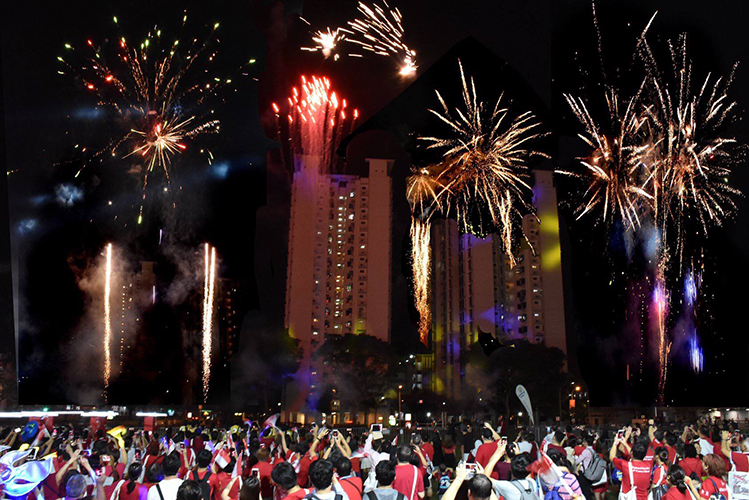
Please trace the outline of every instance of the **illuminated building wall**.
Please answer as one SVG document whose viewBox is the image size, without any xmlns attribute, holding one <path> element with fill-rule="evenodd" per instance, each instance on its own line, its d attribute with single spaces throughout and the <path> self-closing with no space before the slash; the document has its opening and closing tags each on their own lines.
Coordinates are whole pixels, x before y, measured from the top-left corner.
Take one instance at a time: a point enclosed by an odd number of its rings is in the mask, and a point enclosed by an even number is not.
<svg viewBox="0 0 749 500">
<path fill-rule="evenodd" d="M 453 399 L 464 393 L 466 377 L 463 352 L 478 340 L 479 332 L 489 333 L 502 340 L 522 339 L 555 347 L 567 353 L 556 193 L 551 171 L 535 170 L 533 201 L 542 220 L 541 224 L 532 216 L 526 216 L 523 221 L 523 229 L 528 241 L 522 243 L 517 253 L 517 264 L 511 268 L 496 234 L 483 239 L 470 235 L 460 235 L 456 221 L 450 220 L 435 220 L 432 229 L 432 250 L 433 254 L 432 289 L 433 322 L 431 336 L 431 350 L 434 362 L 428 381 L 429 388 Z"/>
<path fill-rule="evenodd" d="M 286 403 L 297 411 L 304 405 L 303 398 L 321 377 L 310 356 L 329 334 L 369 334 L 389 342 L 390 332 L 392 212 L 392 184 L 390 176 L 391 160 L 369 159 L 369 177 L 317 173 L 319 160 L 311 157 L 298 157 L 292 187 L 286 303 L 286 326 L 292 336 L 300 340 L 304 355 L 297 378 L 298 395 Z"/>
</svg>

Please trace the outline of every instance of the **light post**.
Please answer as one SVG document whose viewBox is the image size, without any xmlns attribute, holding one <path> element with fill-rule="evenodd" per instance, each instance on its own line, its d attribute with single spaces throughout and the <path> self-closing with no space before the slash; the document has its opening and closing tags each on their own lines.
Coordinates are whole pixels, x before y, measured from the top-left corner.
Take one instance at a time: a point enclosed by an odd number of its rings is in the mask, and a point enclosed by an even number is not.
<svg viewBox="0 0 749 500">
<path fill-rule="evenodd" d="M 562 391 L 565 387 L 564 385 L 560 387 L 559 392 L 559 411 L 560 425 L 562 421 Z M 569 384 L 571 385 L 575 385 L 574 381 Z M 578 386 L 578 390 L 579 392 L 579 388 Z"/>
<path fill-rule="evenodd" d="M 403 385 L 399 385 L 398 388 L 398 417 L 399 423 L 402 419 L 402 415 L 401 396 L 401 390 L 403 389 Z"/>
</svg>

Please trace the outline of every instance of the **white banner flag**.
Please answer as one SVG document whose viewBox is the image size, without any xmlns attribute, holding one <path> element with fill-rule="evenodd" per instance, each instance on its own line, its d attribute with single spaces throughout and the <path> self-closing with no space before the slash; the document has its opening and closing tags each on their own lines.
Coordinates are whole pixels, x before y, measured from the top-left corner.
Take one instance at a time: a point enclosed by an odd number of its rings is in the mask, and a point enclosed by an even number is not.
<svg viewBox="0 0 749 500">
<path fill-rule="evenodd" d="M 516 395 L 520 400 L 527 412 L 530 418 L 531 425 L 535 425 L 534 421 L 534 417 L 531 404 L 530 398 L 527 391 L 522 384 L 516 387 Z"/>
</svg>

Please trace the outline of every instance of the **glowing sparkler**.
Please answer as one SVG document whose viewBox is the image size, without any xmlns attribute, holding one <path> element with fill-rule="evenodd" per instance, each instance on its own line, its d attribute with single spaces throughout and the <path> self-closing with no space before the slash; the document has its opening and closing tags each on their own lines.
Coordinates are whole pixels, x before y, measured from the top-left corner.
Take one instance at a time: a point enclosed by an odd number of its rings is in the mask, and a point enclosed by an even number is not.
<svg viewBox="0 0 749 500">
<path fill-rule="evenodd" d="M 704 354 L 702 349 L 699 344 L 699 343 L 696 334 L 690 339 L 689 344 L 689 351 L 690 363 L 694 373 L 701 373 L 704 368 Z"/>
<path fill-rule="evenodd" d="M 105 402 L 107 402 L 108 396 L 108 390 L 110 382 L 111 370 L 111 351 L 110 347 L 112 334 L 111 315 L 111 306 L 110 302 L 111 294 L 112 268 L 112 245 L 110 242 L 106 248 L 106 262 L 105 275 L 104 298 L 104 368 L 103 373 Z"/>
<path fill-rule="evenodd" d="M 513 118 L 501 95 L 493 108 L 489 108 L 478 97 L 473 79 L 468 84 L 461 64 L 459 63 L 465 109 L 450 110 L 439 92 L 437 96 L 442 110 L 429 110 L 449 127 L 450 135 L 442 138 L 421 136 L 420 140 L 430 143 L 428 148 L 437 148 L 443 155 L 437 176 L 447 193 L 444 197 L 446 215 L 455 215 L 462 231 L 484 236 L 491 231 L 500 231 L 504 251 L 514 266 L 513 250 L 516 231 L 522 218 L 522 211 L 532 212 L 533 208 L 529 201 L 531 189 L 526 180 L 529 176 L 526 162 L 533 157 L 548 157 L 532 147 L 532 141 L 545 135 L 538 131 L 540 124 L 531 112 L 524 112 Z"/>
<path fill-rule="evenodd" d="M 363 15 L 363 19 L 357 19 L 348 23 L 353 33 L 345 40 L 360 45 L 362 49 L 369 51 L 377 55 L 394 58 L 398 65 L 401 76 L 409 76 L 415 74 L 417 69 L 416 60 L 416 52 L 408 47 L 403 41 L 404 29 L 402 23 L 402 16 L 398 8 L 391 9 L 387 2 L 383 0 L 384 7 L 376 4 L 371 6 L 359 1 L 358 10 Z"/>
<path fill-rule="evenodd" d="M 284 106 L 285 119 L 281 119 L 282 109 L 277 103 L 271 103 L 276 116 L 279 136 L 285 138 L 284 142 L 289 148 L 287 159 L 292 167 L 295 155 L 305 155 L 319 157 L 323 169 L 330 169 L 335 161 L 335 150 L 340 139 L 351 130 L 359 114 L 357 109 L 349 110 L 347 100 L 342 98 L 334 91 L 328 78 L 313 76 L 309 79 L 302 75 L 300 88 L 294 87 Z"/>
<path fill-rule="evenodd" d="M 218 88 L 232 81 L 211 77 L 201 81 L 209 73 L 203 63 L 212 61 L 216 54 L 207 50 L 219 25 L 215 24 L 208 39 L 201 43 L 196 39 L 183 51 L 178 41 L 167 42 L 159 29 L 154 28 L 139 45 L 129 43 L 124 36 L 118 37 L 116 49 L 97 47 L 91 39 L 83 49 L 75 49 L 68 43 L 65 47 L 71 54 L 57 59 L 68 69 L 60 74 L 73 73 L 85 89 L 96 95 L 97 105 L 113 113 L 114 117 L 109 123 L 114 129 L 106 146 L 98 148 L 82 148 L 88 155 L 77 175 L 94 161 L 102 161 L 109 156 L 125 158 L 134 157 L 143 174 L 143 198 L 145 199 L 149 176 L 155 169 L 161 170 L 168 185 L 170 181 L 170 166 L 175 156 L 185 151 L 190 140 L 202 134 L 213 133 L 219 131 L 219 121 L 210 117 L 213 111 L 205 108 L 207 98 L 213 96 Z M 142 222 L 142 205 L 137 222 Z"/>
<path fill-rule="evenodd" d="M 214 295 L 216 275 L 216 249 L 206 243 L 204 249 L 204 275 L 203 308 L 202 347 L 203 381 L 203 402 L 207 402 L 210 386 L 211 369 L 212 363 L 211 357 L 212 351 L 213 318 L 214 300 Z"/>
<path fill-rule="evenodd" d="M 659 383 L 659 397 L 660 403 L 664 403 L 664 398 L 668 369 L 668 360 L 672 344 L 667 337 L 667 333 L 666 322 L 668 314 L 668 308 L 669 294 L 663 279 L 663 275 L 660 271 L 656 278 L 656 282 L 653 294 L 653 306 L 655 317 L 656 340 L 658 347 Z"/>
</svg>

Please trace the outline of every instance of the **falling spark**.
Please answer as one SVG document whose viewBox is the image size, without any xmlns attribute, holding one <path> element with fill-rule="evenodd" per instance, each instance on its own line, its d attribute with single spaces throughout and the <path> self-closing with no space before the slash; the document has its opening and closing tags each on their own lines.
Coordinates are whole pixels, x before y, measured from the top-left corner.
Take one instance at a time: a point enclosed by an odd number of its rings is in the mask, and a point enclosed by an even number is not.
<svg viewBox="0 0 749 500">
<path fill-rule="evenodd" d="M 391 9 L 387 2 L 383 1 L 384 7 L 376 4 L 370 6 L 360 1 L 358 5 L 358 11 L 363 15 L 363 19 L 357 19 L 348 23 L 352 31 L 351 35 L 347 37 L 346 41 L 360 46 L 364 50 L 377 55 L 393 58 L 397 63 L 400 76 L 410 76 L 415 74 L 417 69 L 416 60 L 416 53 L 403 42 L 404 30 L 402 23 L 402 16 L 398 8 Z"/>
<path fill-rule="evenodd" d="M 216 279 L 216 249 L 206 243 L 204 249 L 204 279 L 203 302 L 202 356 L 203 372 L 203 403 L 207 402 L 210 387 L 213 319 L 215 279 Z"/>
<path fill-rule="evenodd" d="M 529 111 L 513 119 L 500 97 L 491 111 L 478 97 L 473 79 L 467 82 L 462 64 L 459 63 L 465 109 L 450 110 L 438 90 L 437 97 L 442 107 L 441 111 L 429 110 L 449 127 L 450 134 L 447 138 L 427 137 L 418 138 L 441 152 L 443 158 L 440 163 L 414 171 L 408 179 L 407 196 L 412 212 L 410 235 L 412 240 L 411 258 L 412 262 L 415 305 L 420 315 L 419 327 L 420 339 L 426 344 L 431 323 L 431 311 L 429 297 L 431 265 L 430 242 L 431 216 L 436 212 L 456 217 L 461 231 L 483 236 L 494 231 L 500 232 L 504 251 L 514 266 L 514 236 L 520 228 L 521 210 L 533 211 L 526 198 L 530 198 L 530 188 L 524 179 L 528 177 L 526 162 L 529 158 L 546 155 L 529 148 L 529 142 L 544 135 L 535 131 L 540 125 Z"/>
<path fill-rule="evenodd" d="M 231 81 L 210 76 L 206 64 L 215 58 L 215 52 L 208 50 L 219 24 L 215 24 L 208 38 L 201 42 L 195 39 L 193 44 L 184 50 L 178 48 L 179 42 L 168 43 L 161 36 L 160 30 L 153 29 L 141 44 L 130 44 L 125 37 L 119 37 L 116 47 L 97 47 L 91 39 L 82 50 L 70 50 L 71 54 L 57 58 L 66 68 L 61 74 L 71 74 L 96 96 L 97 106 L 112 113 L 114 118 L 110 122 L 113 131 L 104 147 L 82 148 L 88 154 L 82 158 L 83 165 L 74 176 L 79 177 L 82 170 L 96 161 L 101 162 L 108 157 L 127 159 L 142 172 L 143 200 L 150 178 L 155 169 L 161 171 L 168 186 L 171 179 L 171 165 L 175 157 L 186 152 L 190 141 L 198 136 L 219 132 L 219 121 L 211 117 L 212 112 L 207 109 L 206 99 L 215 96 L 217 90 Z M 138 224 L 142 223 L 142 204 L 138 217 Z"/>
<path fill-rule="evenodd" d="M 496 231 L 500 233 L 504 251 L 513 266 L 515 262 L 514 252 L 515 234 L 519 229 L 522 211 L 532 212 L 533 208 L 529 201 L 531 189 L 526 180 L 529 176 L 526 162 L 533 157 L 549 157 L 543 153 L 532 148 L 530 143 L 546 134 L 538 132 L 540 124 L 531 112 L 524 112 L 513 118 L 508 107 L 504 105 L 502 95 L 491 109 L 478 97 L 473 77 L 467 82 L 462 64 L 459 63 L 465 109 L 450 110 L 438 90 L 436 95 L 443 109 L 429 111 L 449 127 L 450 135 L 444 138 L 420 136 L 420 140 L 430 143 L 428 149 L 437 148 L 443 155 L 442 163 L 432 167 L 440 173 L 434 174 L 447 192 L 444 196 L 445 214 L 449 216 L 454 214 L 462 231 L 483 237 L 490 232 Z"/>
<path fill-rule="evenodd" d="M 105 402 L 108 402 L 108 391 L 110 382 L 111 370 L 111 355 L 110 348 L 112 332 L 111 317 L 111 306 L 110 302 L 111 294 L 112 268 L 112 245 L 110 242 L 106 248 L 106 266 L 105 275 L 104 298 L 104 368 L 103 373 Z"/>
<path fill-rule="evenodd" d="M 421 342 L 426 345 L 428 341 L 428 336 L 431 326 L 431 310 L 429 298 L 431 275 L 431 268 L 430 223 L 422 221 L 412 215 L 410 234 L 412 242 L 412 249 L 411 253 L 413 272 L 415 304 L 416 308 L 419 313 L 419 334 Z"/>
<path fill-rule="evenodd" d="M 665 69 L 657 58 L 646 36 L 657 16 L 653 15 L 637 40 L 637 55 L 644 65 L 644 77 L 636 92 L 629 98 L 622 98 L 603 73 L 607 113 L 595 117 L 583 99 L 565 96 L 583 131 L 580 135 L 593 152 L 580 162 L 585 168 L 583 173 L 561 172 L 585 180 L 584 200 L 577 208 L 578 218 L 594 212 L 610 229 L 618 219 L 626 230 L 642 237 L 644 231 L 653 231 L 657 235 L 652 259 L 655 286 L 650 315 L 656 323 L 652 331 L 658 352 L 658 398 L 663 403 L 671 345 L 667 328 L 669 293 L 667 286 L 667 273 L 685 273 L 685 263 L 692 265 L 702 259 L 704 243 L 712 227 L 721 225 L 736 209 L 735 199 L 742 193 L 727 182 L 731 168 L 743 155 L 743 147 L 724 132 L 728 124 L 735 120 L 737 105 L 729 99 L 728 91 L 733 79 L 733 71 L 728 78 L 714 78 L 709 74 L 697 85 L 693 85 L 692 64 L 687 52 L 686 35 L 681 35 L 676 44 L 668 42 L 670 66 Z M 697 297 L 698 280 L 689 269 L 684 279 L 684 300 L 691 316 Z M 702 364 L 696 362 L 702 351 L 693 346 L 690 351 L 693 369 Z M 594 22 L 598 36 L 598 57 L 603 61 L 601 39 L 594 6 Z"/>
</svg>

